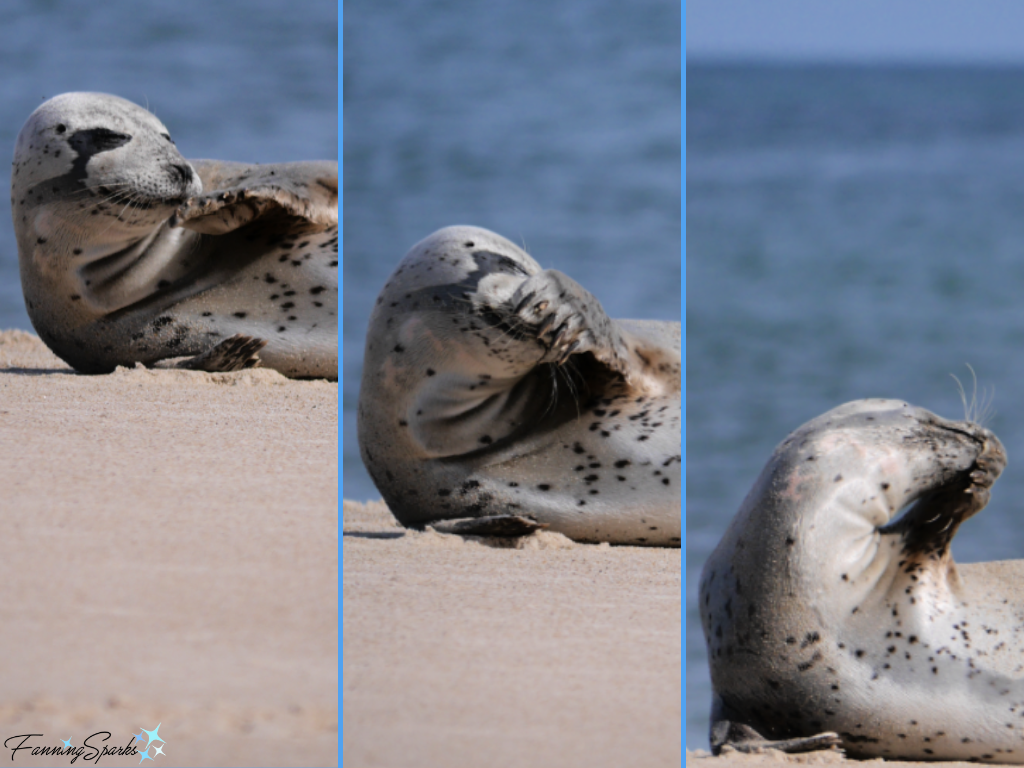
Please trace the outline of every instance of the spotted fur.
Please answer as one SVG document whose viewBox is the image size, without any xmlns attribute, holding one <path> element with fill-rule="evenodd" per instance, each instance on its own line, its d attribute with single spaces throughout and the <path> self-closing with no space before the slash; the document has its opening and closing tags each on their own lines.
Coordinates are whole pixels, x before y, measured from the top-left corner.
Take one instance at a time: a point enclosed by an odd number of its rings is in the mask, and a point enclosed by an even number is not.
<svg viewBox="0 0 1024 768">
<path fill-rule="evenodd" d="M 769 745 L 804 751 L 838 742 L 851 756 L 914 760 L 956 760 L 1008 763 L 1024 763 L 1024 561 L 956 566 L 948 547 L 960 524 L 986 506 L 990 488 L 1006 464 L 1005 451 L 995 435 L 974 423 L 948 421 L 901 401 L 867 400 L 842 405 L 794 431 L 777 449 L 703 570 L 698 593 L 713 683 L 712 746 L 716 752 L 726 744 L 742 749 Z"/>
<path fill-rule="evenodd" d="M 259 165 L 182 158 L 164 125 L 143 108 L 118 97 L 94 93 L 67 93 L 46 101 L 29 117 L 17 140 L 12 175 L 12 207 L 26 308 L 39 337 L 59 356 L 82 373 L 106 373 L 119 365 L 150 364 L 169 358 L 200 356 L 207 364 L 240 365 L 227 354 L 208 354 L 234 335 L 262 343 L 261 363 L 292 377 L 337 377 L 337 288 L 338 284 L 337 163 L 328 161 Z"/>
<path fill-rule="evenodd" d="M 359 438 L 363 460 L 393 513 L 406 526 L 419 527 L 436 521 L 511 515 L 527 517 L 577 540 L 668 546 L 680 546 L 680 409 L 680 324 L 611 320 L 592 295 L 563 273 L 542 269 L 530 256 L 505 239 L 484 229 L 463 226 L 442 229 L 414 246 L 382 289 L 369 323 L 359 406 Z"/>
</svg>

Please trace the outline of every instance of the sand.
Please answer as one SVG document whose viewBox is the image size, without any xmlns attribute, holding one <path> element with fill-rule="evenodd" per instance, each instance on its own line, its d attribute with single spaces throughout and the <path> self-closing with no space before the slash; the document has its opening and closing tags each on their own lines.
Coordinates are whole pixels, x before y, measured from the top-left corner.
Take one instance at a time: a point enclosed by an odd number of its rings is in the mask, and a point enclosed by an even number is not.
<svg viewBox="0 0 1024 768">
<path fill-rule="evenodd" d="M 366 505 L 344 502 L 343 571 L 343 760 L 345 766 L 581 766 L 679 766 L 681 762 L 681 550 L 576 544 L 558 534 L 544 532 L 514 541 L 519 548 L 497 548 L 494 541 L 401 529 L 381 501 Z"/>
<path fill-rule="evenodd" d="M 868 760 L 853 760 L 836 751 L 823 751 L 801 754 L 789 755 L 773 750 L 768 750 L 761 754 L 746 754 L 735 752 L 713 757 L 708 752 L 700 750 L 693 751 L 686 750 L 686 768 L 767 768 L 785 766 L 828 766 L 832 768 L 856 768 L 860 767 L 899 768 L 965 768 L 978 764 L 957 761 L 937 762 L 890 761 L 879 758 Z"/>
<path fill-rule="evenodd" d="M 28 746 L 80 746 L 94 732 L 109 731 L 110 739 L 90 738 L 89 745 L 125 746 L 140 729 L 159 729 L 164 754 L 146 765 L 336 765 L 338 757 L 337 668 L 337 383 L 291 381 L 265 369 L 227 374 L 135 368 L 95 377 L 76 375 L 29 333 L 0 332 L 0 595 L 0 665 L 0 739 L 37 732 Z M 33 756 L 20 750 L 11 765 L 68 765 L 71 759 Z M 138 765 L 142 757 L 102 757 L 100 766 Z M 10 761 L 10 742 L 0 756 Z"/>
</svg>

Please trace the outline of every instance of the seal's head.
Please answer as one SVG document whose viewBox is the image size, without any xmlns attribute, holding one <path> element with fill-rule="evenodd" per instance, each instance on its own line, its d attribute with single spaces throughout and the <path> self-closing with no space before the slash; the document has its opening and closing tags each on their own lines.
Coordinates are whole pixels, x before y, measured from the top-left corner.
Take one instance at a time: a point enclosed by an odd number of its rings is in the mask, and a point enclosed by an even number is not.
<svg viewBox="0 0 1024 768">
<path fill-rule="evenodd" d="M 973 422 L 945 420 L 926 410 L 898 400 L 871 399 L 846 403 L 801 426 L 779 445 L 739 511 L 712 560 L 725 557 L 787 559 L 792 563 L 787 574 L 813 593 L 822 576 L 850 579 L 891 566 L 887 541 L 897 541 L 904 558 L 917 559 L 920 551 L 944 555 L 960 523 L 983 508 L 989 499 L 989 488 L 1005 465 L 1005 451 L 995 434 Z M 742 531 L 761 530 L 756 540 L 743 539 Z"/>
<path fill-rule="evenodd" d="M 17 138 L 12 173 L 12 204 L 16 228 L 35 227 L 37 238 L 56 228 L 46 220 L 55 216 L 85 225 L 89 218 L 112 212 L 118 219 L 117 231 L 151 229 L 154 224 L 167 218 L 179 204 L 201 192 L 203 186 L 191 165 L 180 155 L 166 127 L 152 113 L 124 99 L 107 94 L 78 92 L 62 94 L 45 102 L 30 115 Z"/>
<path fill-rule="evenodd" d="M 777 484 L 782 482 L 791 491 L 774 494 L 791 517 L 805 521 L 806 533 L 813 540 L 811 519 L 823 514 L 829 521 L 830 537 L 836 536 L 836 526 L 856 528 L 865 525 L 885 531 L 899 513 L 914 502 L 925 506 L 936 493 L 952 492 L 977 496 L 977 503 L 962 507 L 958 523 L 980 510 L 987 500 L 987 487 L 974 489 L 973 475 L 980 459 L 993 482 L 1005 465 L 1005 454 L 1001 444 L 992 432 L 974 422 L 945 420 L 922 408 L 897 400 L 874 399 L 851 402 L 836 408 L 802 426 L 780 444 L 766 470 Z"/>
</svg>

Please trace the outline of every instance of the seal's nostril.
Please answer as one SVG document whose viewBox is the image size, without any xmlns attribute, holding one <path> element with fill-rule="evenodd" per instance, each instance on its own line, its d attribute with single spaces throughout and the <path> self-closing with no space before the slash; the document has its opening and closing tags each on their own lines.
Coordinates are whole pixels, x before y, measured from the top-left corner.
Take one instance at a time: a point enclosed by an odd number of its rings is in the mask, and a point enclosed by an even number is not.
<svg viewBox="0 0 1024 768">
<path fill-rule="evenodd" d="M 186 184 L 192 181 L 193 173 L 190 166 L 182 164 L 174 164 L 169 167 L 169 171 L 173 174 L 176 175 L 181 182 Z"/>
</svg>

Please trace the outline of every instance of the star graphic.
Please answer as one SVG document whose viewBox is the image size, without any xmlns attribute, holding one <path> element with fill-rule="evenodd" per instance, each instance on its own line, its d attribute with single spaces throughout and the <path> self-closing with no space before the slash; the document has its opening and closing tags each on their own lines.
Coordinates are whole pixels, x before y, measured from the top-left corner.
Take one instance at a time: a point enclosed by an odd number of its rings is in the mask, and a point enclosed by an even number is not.
<svg viewBox="0 0 1024 768">
<path fill-rule="evenodd" d="M 166 754 L 163 751 L 162 746 L 154 746 L 154 755 L 158 754 L 162 755 Z"/>
<path fill-rule="evenodd" d="M 138 734 L 133 734 L 134 739 L 137 741 L 142 741 L 143 739 L 143 731 L 140 727 L 140 733 Z"/>
<path fill-rule="evenodd" d="M 146 759 L 150 759 L 152 762 L 153 758 L 149 756 L 148 752 L 148 748 L 143 752 L 141 753 L 142 757 L 140 759 L 140 765 Z"/>
<path fill-rule="evenodd" d="M 150 744 L 154 741 L 159 741 L 163 743 L 167 743 L 158 735 L 159 728 L 162 723 L 160 723 L 154 730 L 150 731 L 145 729 L 141 729 L 141 731 L 147 734 L 149 740 L 147 743 L 147 751 Z"/>
<path fill-rule="evenodd" d="M 70 739 L 66 740 L 62 740 L 66 748 L 67 747 L 72 747 L 72 744 L 70 743 Z"/>
</svg>

